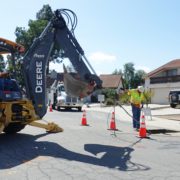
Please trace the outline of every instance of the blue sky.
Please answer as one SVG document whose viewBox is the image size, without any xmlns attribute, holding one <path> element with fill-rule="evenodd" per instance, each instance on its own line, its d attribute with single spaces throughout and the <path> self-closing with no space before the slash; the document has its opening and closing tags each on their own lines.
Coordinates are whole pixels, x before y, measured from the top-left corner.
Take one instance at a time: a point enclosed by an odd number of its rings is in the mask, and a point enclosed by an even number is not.
<svg viewBox="0 0 180 180">
<path fill-rule="evenodd" d="M 123 69 L 123 65 L 129 62 L 133 62 L 136 70 L 143 69 L 148 72 L 174 59 L 180 58 L 180 0 L 95 0 L 33 0 L 29 1 L 19 0 L 17 1 L 7 0 L 1 2 L 1 9 L 0 14 L 1 20 L 0 37 L 6 38 L 14 41 L 15 39 L 14 31 L 17 26 L 26 27 L 29 19 L 35 20 L 37 12 L 42 8 L 44 4 L 49 4 L 53 10 L 64 8 L 72 9 L 76 14 L 78 18 L 78 24 L 75 30 L 76 37 L 84 50 L 86 56 L 97 73 L 98 74 L 107 74 L 111 73 L 116 69 Z M 52 68 L 56 67 L 56 70 L 61 71 L 61 65 L 51 65 Z"/>
</svg>

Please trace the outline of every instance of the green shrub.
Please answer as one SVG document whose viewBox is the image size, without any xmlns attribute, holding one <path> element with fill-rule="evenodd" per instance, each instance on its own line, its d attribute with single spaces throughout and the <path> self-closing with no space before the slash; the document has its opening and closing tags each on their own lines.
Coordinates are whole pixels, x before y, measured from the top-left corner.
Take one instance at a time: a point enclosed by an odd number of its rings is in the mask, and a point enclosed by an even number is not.
<svg viewBox="0 0 180 180">
<path fill-rule="evenodd" d="M 127 92 L 124 93 L 119 95 L 119 102 L 122 104 L 129 104 L 130 98 L 130 97 L 127 93 Z"/>
<path fill-rule="evenodd" d="M 155 94 L 153 92 L 149 90 L 145 90 L 144 95 L 145 100 L 144 101 L 144 105 L 145 103 L 147 107 L 148 105 L 151 101 L 151 97 Z"/>
<path fill-rule="evenodd" d="M 102 90 L 102 94 L 106 95 L 105 96 L 105 98 L 109 98 L 114 99 L 115 97 L 116 92 L 115 89 L 111 89 L 107 88 Z"/>
<path fill-rule="evenodd" d="M 111 89 L 107 88 L 102 90 L 102 94 L 104 94 L 105 98 L 105 104 L 108 105 L 114 105 L 115 101 L 115 97 L 116 93 L 115 89 Z"/>
<path fill-rule="evenodd" d="M 108 105 L 114 105 L 114 99 L 110 98 L 108 98 L 105 100 L 105 104 Z"/>
</svg>

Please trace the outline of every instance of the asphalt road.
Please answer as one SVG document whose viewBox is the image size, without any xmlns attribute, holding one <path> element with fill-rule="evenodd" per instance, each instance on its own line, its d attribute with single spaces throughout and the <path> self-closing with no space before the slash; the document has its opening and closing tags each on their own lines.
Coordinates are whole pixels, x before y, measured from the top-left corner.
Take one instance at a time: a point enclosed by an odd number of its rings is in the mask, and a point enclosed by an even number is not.
<svg viewBox="0 0 180 180">
<path fill-rule="evenodd" d="M 132 130 L 132 123 L 123 121 L 119 117 L 115 120 L 118 131 L 113 131 L 107 130 L 109 127 L 109 121 L 111 118 L 111 114 L 107 112 L 90 111 L 90 109 L 86 111 L 86 116 L 89 126 L 81 126 L 82 112 L 70 111 L 72 112 L 61 112 L 55 111 L 47 113 L 42 122 L 49 121 L 55 122 L 65 129 L 63 133 L 54 133 L 48 134 L 43 129 L 27 126 L 19 133 L 15 135 L 10 135 L 0 134 L 0 180 L 57 180 L 61 179 L 66 180 L 119 180 L 132 180 L 136 179 L 161 180 L 180 180 L 180 133 L 167 133 L 151 134 L 146 138 L 139 138 L 138 133 Z"/>
</svg>

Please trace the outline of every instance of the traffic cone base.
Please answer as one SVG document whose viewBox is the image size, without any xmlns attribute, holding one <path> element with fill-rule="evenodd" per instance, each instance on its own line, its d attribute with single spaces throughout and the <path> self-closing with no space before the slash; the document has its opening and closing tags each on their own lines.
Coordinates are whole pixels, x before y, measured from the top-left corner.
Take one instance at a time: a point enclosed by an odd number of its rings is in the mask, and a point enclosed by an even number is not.
<svg viewBox="0 0 180 180">
<path fill-rule="evenodd" d="M 89 123 L 88 125 L 86 119 L 82 118 L 82 120 L 81 125 L 84 126 L 89 126 Z"/>
</svg>

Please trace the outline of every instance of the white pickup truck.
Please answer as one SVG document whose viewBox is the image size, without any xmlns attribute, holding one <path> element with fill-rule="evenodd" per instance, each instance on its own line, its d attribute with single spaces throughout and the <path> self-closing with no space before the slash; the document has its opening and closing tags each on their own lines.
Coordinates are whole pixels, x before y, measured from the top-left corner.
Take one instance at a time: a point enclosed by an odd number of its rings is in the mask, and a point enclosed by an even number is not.
<svg viewBox="0 0 180 180">
<path fill-rule="evenodd" d="M 63 109 L 68 110 L 73 109 L 71 108 L 75 108 L 79 111 L 82 111 L 83 102 L 80 98 L 76 97 L 74 97 L 68 96 L 66 92 L 65 93 L 64 83 L 62 82 L 54 82 L 52 86 L 51 87 L 49 95 L 49 100 L 52 105 L 53 110 L 54 109 L 57 109 L 59 112 L 63 107 Z"/>
</svg>

